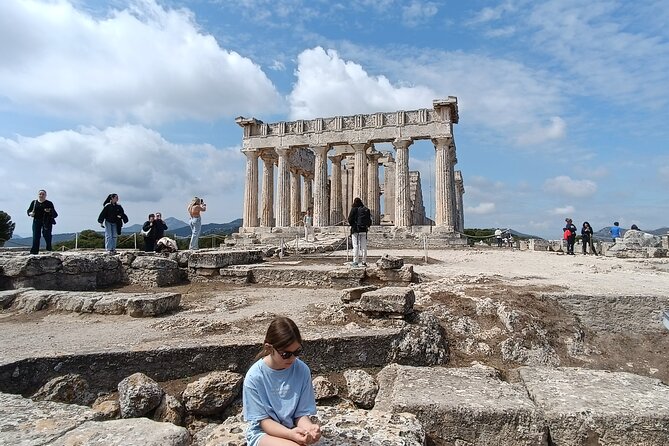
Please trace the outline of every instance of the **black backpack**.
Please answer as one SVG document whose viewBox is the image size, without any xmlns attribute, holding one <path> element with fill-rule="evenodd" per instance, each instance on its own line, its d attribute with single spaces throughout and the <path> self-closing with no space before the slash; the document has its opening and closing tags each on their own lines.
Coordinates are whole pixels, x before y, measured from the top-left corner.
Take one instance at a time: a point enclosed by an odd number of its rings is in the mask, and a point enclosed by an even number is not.
<svg viewBox="0 0 669 446">
<path fill-rule="evenodd" d="M 362 228 L 367 229 L 372 225 L 371 213 L 369 209 L 363 205 L 363 206 L 358 207 L 356 224 L 358 228 Z"/>
</svg>

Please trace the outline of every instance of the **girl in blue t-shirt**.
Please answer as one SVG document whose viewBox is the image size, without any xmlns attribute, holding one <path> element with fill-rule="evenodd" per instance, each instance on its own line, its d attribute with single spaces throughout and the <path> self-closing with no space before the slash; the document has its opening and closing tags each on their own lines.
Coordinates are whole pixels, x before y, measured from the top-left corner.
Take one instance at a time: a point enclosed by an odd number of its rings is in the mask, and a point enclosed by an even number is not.
<svg viewBox="0 0 669 446">
<path fill-rule="evenodd" d="M 245 376 L 243 388 L 243 416 L 249 423 L 246 435 L 248 446 L 284 446 L 307 445 L 317 442 L 321 437 L 320 426 L 311 422 L 309 415 L 316 415 L 315 399 L 309 366 L 297 358 L 302 352 L 302 339 L 298 327 L 291 319 L 284 317 L 277 317 L 270 323 L 265 337 L 263 349 L 258 356 L 258 360 L 251 367 Z"/>
</svg>

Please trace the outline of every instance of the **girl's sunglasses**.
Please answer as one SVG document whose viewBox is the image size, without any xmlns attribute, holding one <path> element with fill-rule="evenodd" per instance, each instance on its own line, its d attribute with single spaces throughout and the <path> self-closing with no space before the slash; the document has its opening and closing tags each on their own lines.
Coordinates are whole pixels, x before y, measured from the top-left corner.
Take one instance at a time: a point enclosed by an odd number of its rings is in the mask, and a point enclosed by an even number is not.
<svg viewBox="0 0 669 446">
<path fill-rule="evenodd" d="M 292 351 L 284 351 L 282 352 L 278 351 L 275 347 L 275 351 L 280 355 L 282 359 L 288 359 L 292 356 L 298 357 L 299 356 L 303 353 L 303 348 L 301 347 L 296 350 L 291 352 Z"/>
</svg>

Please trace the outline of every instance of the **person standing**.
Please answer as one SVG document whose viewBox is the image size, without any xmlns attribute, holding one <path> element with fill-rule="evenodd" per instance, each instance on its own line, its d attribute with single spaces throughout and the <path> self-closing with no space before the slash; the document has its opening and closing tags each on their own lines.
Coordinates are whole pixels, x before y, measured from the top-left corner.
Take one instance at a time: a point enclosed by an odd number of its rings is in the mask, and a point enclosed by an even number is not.
<svg viewBox="0 0 669 446">
<path fill-rule="evenodd" d="M 155 214 L 152 213 L 148 215 L 148 220 L 143 224 L 142 229 L 142 233 L 147 235 L 144 235 L 144 242 L 145 252 L 153 252 L 155 249 L 155 242 L 156 242 L 154 226 L 155 218 Z"/>
<path fill-rule="evenodd" d="M 576 234 L 577 229 L 573 223 L 571 218 L 565 218 L 566 225 L 563 229 L 564 233 L 564 238 L 567 243 L 567 255 L 574 255 L 574 249 Z"/>
<path fill-rule="evenodd" d="M 621 237 L 621 229 L 618 221 L 615 221 L 610 229 L 610 233 L 614 243 L 615 243 L 617 238 Z"/>
<path fill-rule="evenodd" d="M 128 218 L 121 205 L 118 204 L 119 198 L 118 194 L 113 193 L 108 195 L 103 204 L 103 208 L 98 218 L 98 221 L 105 230 L 105 250 L 111 254 L 115 254 L 118 235 L 121 234 L 122 225 L 128 222 Z"/>
<path fill-rule="evenodd" d="M 371 214 L 369 209 L 365 207 L 360 198 L 356 197 L 353 202 L 352 207 L 347 218 L 351 228 L 350 229 L 353 247 L 353 261 L 351 266 L 357 267 L 359 262 L 362 258 L 361 266 L 367 266 L 366 262 L 367 254 L 367 234 L 369 226 L 371 226 Z"/>
<path fill-rule="evenodd" d="M 313 226 L 313 220 L 312 209 L 308 208 L 306 213 L 303 218 L 303 221 L 305 233 L 305 239 L 308 243 L 309 239 L 310 234 L 314 242 L 315 238 Z"/>
<path fill-rule="evenodd" d="M 55 219 L 58 215 L 52 202 L 46 199 L 47 193 L 44 189 L 39 190 L 37 199 L 32 201 L 27 211 L 28 215 L 33 218 L 32 230 L 33 234 L 32 246 L 30 252 L 32 254 L 38 254 L 40 245 L 41 235 L 44 238 L 47 251 L 52 251 L 52 226 L 56 223 Z"/>
<path fill-rule="evenodd" d="M 594 245 L 593 238 L 593 230 L 588 221 L 584 221 L 581 231 L 582 241 L 582 252 L 585 256 L 587 253 L 587 246 L 589 245 L 592 254 L 597 255 Z"/>
<path fill-rule="evenodd" d="M 207 209 L 206 205 L 203 199 L 198 197 L 194 197 L 189 205 L 187 209 L 190 217 L 189 223 L 192 233 L 189 246 L 190 251 L 199 249 L 199 239 L 201 228 L 201 212 L 205 212 Z"/>
<path fill-rule="evenodd" d="M 497 246 L 501 248 L 502 246 L 502 232 L 500 228 L 497 228 L 494 233 L 497 242 Z"/>
<path fill-rule="evenodd" d="M 162 215 L 160 212 L 156 212 L 155 214 L 154 229 L 155 233 L 154 242 L 164 237 L 165 232 L 168 228 L 166 224 L 162 219 Z"/>
</svg>

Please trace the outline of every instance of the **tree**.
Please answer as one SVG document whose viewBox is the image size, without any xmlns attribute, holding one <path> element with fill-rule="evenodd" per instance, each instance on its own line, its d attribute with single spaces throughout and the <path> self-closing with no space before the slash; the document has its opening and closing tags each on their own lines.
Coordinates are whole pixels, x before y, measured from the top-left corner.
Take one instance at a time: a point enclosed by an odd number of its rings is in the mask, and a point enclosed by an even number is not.
<svg viewBox="0 0 669 446">
<path fill-rule="evenodd" d="M 5 242 L 12 238 L 15 227 L 15 223 L 11 221 L 11 216 L 3 211 L 0 211 L 0 247 L 4 246 Z"/>
</svg>

